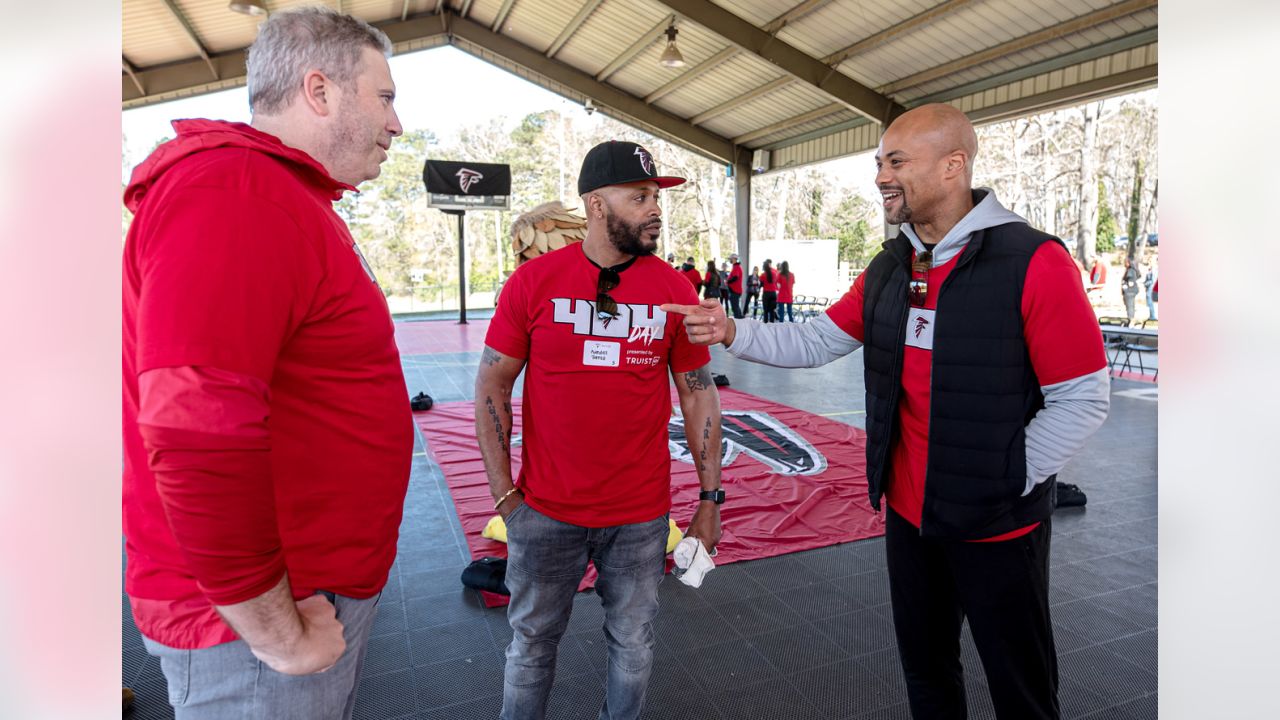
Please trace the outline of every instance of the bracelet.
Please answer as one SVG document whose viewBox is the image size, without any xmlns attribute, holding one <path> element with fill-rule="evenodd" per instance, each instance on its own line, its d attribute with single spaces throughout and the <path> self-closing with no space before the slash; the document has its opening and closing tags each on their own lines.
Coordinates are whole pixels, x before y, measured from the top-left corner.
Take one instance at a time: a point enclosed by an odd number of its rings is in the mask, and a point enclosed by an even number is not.
<svg viewBox="0 0 1280 720">
<path fill-rule="evenodd" d="M 503 495 L 495 502 L 494 506 L 494 510 L 498 510 L 498 509 L 510 496 L 519 491 L 518 487 L 513 487 Z"/>
</svg>

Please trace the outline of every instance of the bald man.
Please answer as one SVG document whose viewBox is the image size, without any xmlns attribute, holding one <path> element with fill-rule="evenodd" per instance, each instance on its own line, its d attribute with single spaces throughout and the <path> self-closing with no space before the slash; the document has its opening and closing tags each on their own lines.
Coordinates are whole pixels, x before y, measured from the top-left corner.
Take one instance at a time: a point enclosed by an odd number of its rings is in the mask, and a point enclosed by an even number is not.
<svg viewBox="0 0 1280 720">
<path fill-rule="evenodd" d="M 1109 384 L 1101 335 L 1073 261 L 1060 240 L 1029 227 L 1024 219 L 1001 206 L 992 189 L 971 187 L 978 140 L 963 113 L 947 105 L 926 105 L 903 114 L 885 131 L 876 158 L 886 220 L 901 227 L 844 296 L 813 323 L 763 325 L 752 320 L 727 318 L 717 302 L 662 308 L 684 314 L 688 335 L 695 343 L 721 343 L 736 357 L 781 367 L 816 367 L 864 347 L 868 484 L 871 504 L 879 511 L 885 498 L 886 554 L 895 627 L 913 717 L 918 719 L 965 718 L 966 706 L 959 643 L 961 624 L 967 616 L 985 671 L 997 717 L 1005 719 L 1059 718 L 1057 667 L 1048 598 L 1049 549 L 1057 474 L 1105 419 L 1109 406 Z"/>
</svg>

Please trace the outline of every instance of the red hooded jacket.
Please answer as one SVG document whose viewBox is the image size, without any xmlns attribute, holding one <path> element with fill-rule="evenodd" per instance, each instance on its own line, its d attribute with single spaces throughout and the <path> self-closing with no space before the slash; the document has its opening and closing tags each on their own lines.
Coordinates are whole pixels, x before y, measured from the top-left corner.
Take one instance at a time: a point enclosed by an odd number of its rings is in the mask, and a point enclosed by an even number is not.
<svg viewBox="0 0 1280 720">
<path fill-rule="evenodd" d="M 212 606 L 253 599 L 275 585 L 287 569 L 295 599 L 322 589 L 362 599 L 381 591 L 393 561 L 412 455 L 412 427 L 402 371 L 386 300 L 332 203 L 353 187 L 334 180 L 314 158 L 246 125 L 202 120 L 175 121 L 176 139 L 160 147 L 134 172 L 124 200 L 135 215 L 124 246 L 123 313 L 124 528 L 127 557 L 126 589 L 141 633 L 172 648 L 201 648 L 237 639 Z"/>
</svg>

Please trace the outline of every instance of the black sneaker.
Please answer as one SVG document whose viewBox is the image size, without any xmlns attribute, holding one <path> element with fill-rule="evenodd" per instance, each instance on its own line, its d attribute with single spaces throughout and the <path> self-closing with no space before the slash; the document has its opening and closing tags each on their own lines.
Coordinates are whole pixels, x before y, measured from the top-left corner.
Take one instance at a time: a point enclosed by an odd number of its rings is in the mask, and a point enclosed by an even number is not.
<svg viewBox="0 0 1280 720">
<path fill-rule="evenodd" d="M 1077 485 L 1069 483 L 1057 482 L 1055 508 L 1085 506 L 1087 502 L 1087 496 Z"/>
</svg>

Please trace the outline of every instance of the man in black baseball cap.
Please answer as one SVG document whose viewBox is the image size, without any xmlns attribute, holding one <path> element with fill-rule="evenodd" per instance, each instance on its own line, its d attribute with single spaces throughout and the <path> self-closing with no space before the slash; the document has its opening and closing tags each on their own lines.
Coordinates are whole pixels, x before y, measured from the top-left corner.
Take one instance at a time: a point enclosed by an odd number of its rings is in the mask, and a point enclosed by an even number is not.
<svg viewBox="0 0 1280 720">
<path fill-rule="evenodd" d="M 668 426 L 672 410 L 670 386 L 674 378 L 691 458 L 697 458 L 698 501 L 682 493 L 674 516 L 689 519 L 684 533 L 712 552 L 721 538 L 721 413 L 707 348 L 691 345 L 676 315 L 666 316 L 661 305 L 698 303 L 691 283 L 653 254 L 663 222 L 658 193 L 685 180 L 658 175 L 650 153 L 633 142 L 607 142 L 588 152 L 579 181 L 587 224 L 586 239 L 522 264 L 506 282 L 487 334 L 476 380 L 476 432 L 495 504 L 507 527 L 506 585 L 511 594 L 507 614 L 513 637 L 506 653 L 502 720 L 543 720 L 554 680 L 559 645 L 577 605 L 573 599 L 589 560 L 595 563 L 607 650 L 605 698 L 595 719 L 636 720 L 641 715 L 653 664 L 659 586 L 662 582 L 673 497 Z M 511 458 L 512 392 L 520 373 L 525 372 L 521 410 L 525 431 L 519 474 L 513 475 Z"/>
<path fill-rule="evenodd" d="M 685 178 L 658 175 L 655 163 L 649 151 L 635 143 L 623 141 L 608 141 L 597 145 L 588 152 L 583 162 L 578 183 L 588 221 L 588 247 L 599 247 L 596 253 L 604 256 L 591 260 L 606 267 L 655 252 L 662 225 L 661 211 L 658 202 L 659 190 L 685 183 Z"/>
</svg>

